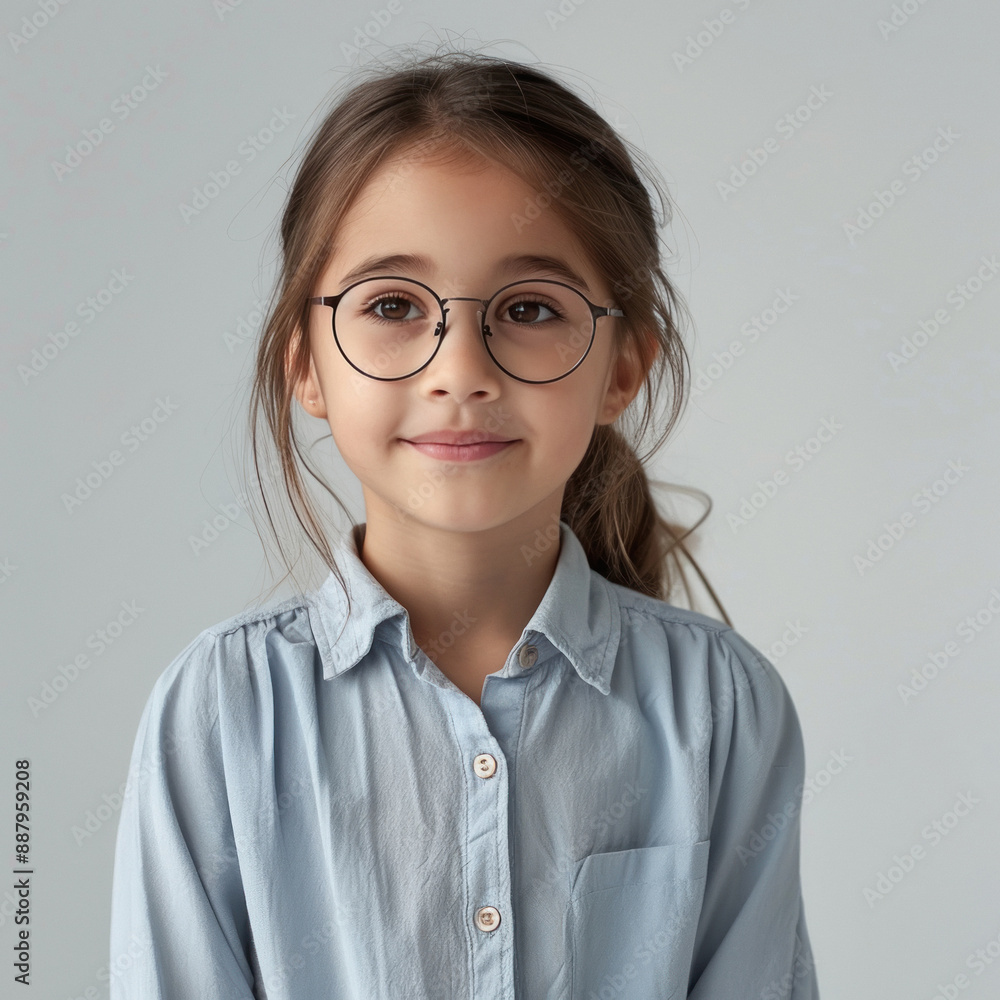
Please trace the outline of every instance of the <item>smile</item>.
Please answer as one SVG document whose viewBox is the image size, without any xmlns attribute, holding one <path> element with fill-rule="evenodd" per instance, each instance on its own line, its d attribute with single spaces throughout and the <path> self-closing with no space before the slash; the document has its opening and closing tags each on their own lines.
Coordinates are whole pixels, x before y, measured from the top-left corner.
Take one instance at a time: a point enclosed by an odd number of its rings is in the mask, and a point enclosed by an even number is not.
<svg viewBox="0 0 1000 1000">
<path fill-rule="evenodd" d="M 496 454 L 506 449 L 518 441 L 487 441 L 464 445 L 455 445 L 432 442 L 413 442 L 402 439 L 408 446 L 430 457 L 448 461 L 462 462 L 480 460 Z"/>
</svg>

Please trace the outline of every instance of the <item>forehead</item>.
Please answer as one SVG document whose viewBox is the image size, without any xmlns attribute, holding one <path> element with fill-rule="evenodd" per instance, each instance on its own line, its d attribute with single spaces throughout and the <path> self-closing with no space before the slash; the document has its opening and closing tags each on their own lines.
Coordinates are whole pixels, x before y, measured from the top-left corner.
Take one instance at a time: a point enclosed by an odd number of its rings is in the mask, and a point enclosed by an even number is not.
<svg viewBox="0 0 1000 1000">
<path fill-rule="evenodd" d="M 563 261 L 591 293 L 603 285 L 574 232 L 551 206 L 551 197 L 502 164 L 470 156 L 425 156 L 415 153 L 393 156 L 372 175 L 352 203 L 337 232 L 336 249 L 327 271 L 343 278 L 366 259 L 397 254 L 421 255 L 429 260 L 426 278 L 444 278 L 460 284 L 481 283 L 509 270 L 503 261 L 515 256 L 539 256 Z"/>
</svg>

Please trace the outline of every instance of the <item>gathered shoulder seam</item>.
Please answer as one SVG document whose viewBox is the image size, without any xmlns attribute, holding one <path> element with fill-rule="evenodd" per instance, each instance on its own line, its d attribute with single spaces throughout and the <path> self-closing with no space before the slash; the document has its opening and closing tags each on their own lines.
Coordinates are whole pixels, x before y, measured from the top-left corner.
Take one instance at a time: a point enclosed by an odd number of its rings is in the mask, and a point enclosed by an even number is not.
<svg viewBox="0 0 1000 1000">
<path fill-rule="evenodd" d="M 220 637 L 235 632 L 247 625 L 256 624 L 272 620 L 286 612 L 309 608 L 309 602 L 307 598 L 301 595 L 296 595 L 281 602 L 261 608 L 254 608 L 238 614 L 206 628 L 203 632 Z"/>
<path fill-rule="evenodd" d="M 636 595 L 644 599 L 642 605 L 633 600 L 619 600 L 622 612 L 634 616 L 640 615 L 648 619 L 653 619 L 662 623 L 677 624 L 700 628 L 705 631 L 721 635 L 734 631 L 732 627 L 723 622 L 714 620 L 704 614 L 677 607 L 644 595 Z"/>
</svg>

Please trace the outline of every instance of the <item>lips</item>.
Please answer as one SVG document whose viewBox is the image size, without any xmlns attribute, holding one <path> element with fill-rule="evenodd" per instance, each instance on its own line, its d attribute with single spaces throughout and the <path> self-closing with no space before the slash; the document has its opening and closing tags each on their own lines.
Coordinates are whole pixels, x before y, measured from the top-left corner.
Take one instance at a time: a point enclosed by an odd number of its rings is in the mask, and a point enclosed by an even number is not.
<svg viewBox="0 0 1000 1000">
<path fill-rule="evenodd" d="M 442 429 L 402 439 L 414 444 L 437 444 L 455 446 L 463 446 L 484 443 L 509 443 L 514 439 L 509 439 L 501 435 L 489 432 L 476 430 L 458 431 Z"/>
<path fill-rule="evenodd" d="M 419 452 L 431 458 L 454 463 L 472 462 L 488 458 L 513 447 L 519 442 L 515 440 L 480 440 L 470 443 L 457 445 L 432 441 L 417 441 L 410 439 L 401 439 L 404 446 Z"/>
</svg>

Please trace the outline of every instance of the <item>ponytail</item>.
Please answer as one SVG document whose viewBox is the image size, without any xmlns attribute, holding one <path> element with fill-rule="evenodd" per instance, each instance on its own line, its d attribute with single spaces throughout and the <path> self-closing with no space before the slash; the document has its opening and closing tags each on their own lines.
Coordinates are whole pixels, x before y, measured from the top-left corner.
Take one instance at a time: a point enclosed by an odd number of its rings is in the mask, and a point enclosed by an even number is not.
<svg viewBox="0 0 1000 1000">
<path fill-rule="evenodd" d="M 662 600 L 668 600 L 679 584 L 683 586 L 687 602 L 691 604 L 691 592 L 678 552 L 687 556 L 728 626 L 733 624 L 683 540 L 704 521 L 711 509 L 711 500 L 701 491 L 665 484 L 672 488 L 698 493 L 709 502 L 706 510 L 694 525 L 686 529 L 669 521 L 660 514 L 654 502 L 645 470 L 633 448 L 613 425 L 597 425 L 583 459 L 568 481 L 564 493 L 561 516 L 580 540 L 591 567 L 610 581 Z"/>
</svg>

